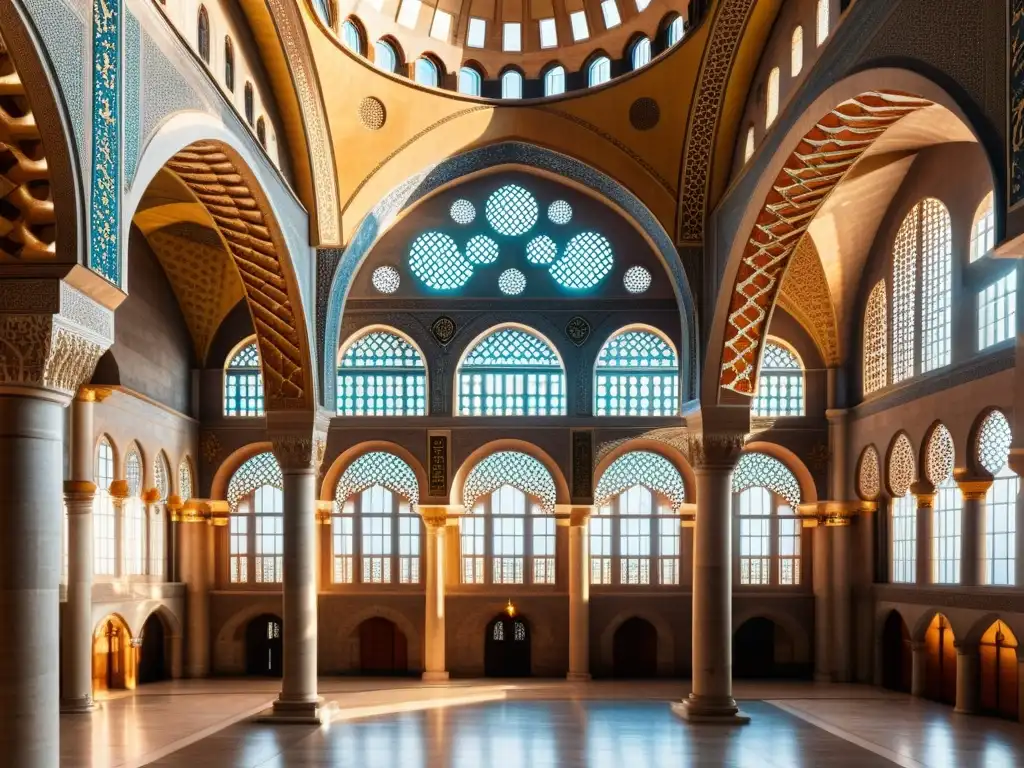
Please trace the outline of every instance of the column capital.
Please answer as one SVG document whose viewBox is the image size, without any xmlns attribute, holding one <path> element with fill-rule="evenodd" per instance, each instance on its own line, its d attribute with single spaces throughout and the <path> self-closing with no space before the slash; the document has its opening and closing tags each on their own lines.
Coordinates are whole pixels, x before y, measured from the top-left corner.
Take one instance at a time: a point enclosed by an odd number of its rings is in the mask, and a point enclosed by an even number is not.
<svg viewBox="0 0 1024 768">
<path fill-rule="evenodd" d="M 116 503 L 122 502 L 130 496 L 127 481 L 122 479 L 123 480 L 115 480 L 111 482 L 108 491 L 110 495 Z"/>
<path fill-rule="evenodd" d="M 579 527 L 585 525 L 594 511 L 594 505 L 569 504 L 564 504 L 555 506 L 555 513 L 558 518 L 568 520 L 570 527 Z"/>
<path fill-rule="evenodd" d="M 311 470 L 318 473 L 326 452 L 326 436 L 330 415 L 323 408 L 315 411 L 275 412 L 267 412 L 267 429 L 272 445 L 273 452 L 283 472 Z"/>
<path fill-rule="evenodd" d="M 181 511 L 184 505 L 182 499 L 176 494 L 171 493 L 166 499 L 165 506 L 172 515 L 172 522 L 174 519 L 174 514 Z"/>
<path fill-rule="evenodd" d="M 321 525 L 330 525 L 334 506 L 334 502 L 330 500 L 316 500 L 316 515 L 317 523 Z"/>
<path fill-rule="evenodd" d="M 113 394 L 114 388 L 110 386 L 100 386 L 99 385 L 85 385 L 80 388 L 75 396 L 75 400 L 87 403 L 103 402 Z"/>
<path fill-rule="evenodd" d="M 97 486 L 92 481 L 83 481 L 70 480 L 64 481 L 63 488 L 66 501 L 76 501 L 91 502 L 97 490 Z M 69 506 L 69 515 L 72 509 Z"/>
<path fill-rule="evenodd" d="M 424 524 L 430 529 L 434 530 L 446 527 L 449 518 L 457 517 L 463 514 L 464 508 L 460 505 L 417 505 L 416 510 L 423 520 Z"/>
<path fill-rule="evenodd" d="M 161 499 L 161 493 L 157 488 L 153 487 L 144 491 L 141 498 L 146 505 L 158 503 Z"/>
<path fill-rule="evenodd" d="M 699 433 L 687 435 L 687 452 L 691 465 L 697 470 L 716 470 L 731 471 L 737 464 L 745 442 L 745 434 L 733 433 Z"/>
<path fill-rule="evenodd" d="M 981 472 L 964 469 L 954 470 L 954 478 L 965 500 L 983 500 L 994 481 L 993 477 L 986 472 Z"/>
<path fill-rule="evenodd" d="M 826 418 L 830 423 L 837 422 L 843 422 L 847 421 L 851 412 L 850 409 L 844 408 L 830 408 L 825 411 Z"/>
<path fill-rule="evenodd" d="M 917 501 L 917 507 L 920 509 L 930 509 L 934 507 L 935 488 L 933 484 L 926 480 L 916 480 L 910 487 L 910 491 L 915 497 Z"/>
</svg>

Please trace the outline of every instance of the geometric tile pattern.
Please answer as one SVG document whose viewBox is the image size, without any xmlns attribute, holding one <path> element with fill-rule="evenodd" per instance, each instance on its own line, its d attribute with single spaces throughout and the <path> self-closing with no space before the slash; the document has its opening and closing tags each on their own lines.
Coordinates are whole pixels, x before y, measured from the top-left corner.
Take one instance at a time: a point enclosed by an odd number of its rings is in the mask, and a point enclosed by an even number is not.
<svg viewBox="0 0 1024 768">
<path fill-rule="evenodd" d="M 801 239 L 792 256 L 779 290 L 778 305 L 800 322 L 812 337 L 817 345 L 827 367 L 833 367 L 839 364 L 839 352 L 837 320 L 829 286 L 815 243 L 809 234 L 805 234 Z"/>
<path fill-rule="evenodd" d="M 238 503 L 244 496 L 263 486 L 269 486 L 279 489 L 283 489 L 283 478 L 280 466 L 274 454 L 270 452 L 264 452 L 251 457 L 236 470 L 229 482 L 226 499 L 232 512 L 236 511 Z"/>
<path fill-rule="evenodd" d="M 516 451 L 500 451 L 484 458 L 471 470 L 465 481 L 463 492 L 463 503 L 466 510 L 471 510 L 478 499 L 505 485 L 509 485 L 538 500 L 546 513 L 553 513 L 556 501 L 556 488 L 552 476 L 542 462 L 530 455 Z"/>
<path fill-rule="evenodd" d="M 336 487 L 335 499 L 340 509 L 347 499 L 374 485 L 379 485 L 406 499 L 413 505 L 417 504 L 419 487 L 415 473 L 408 464 L 396 455 L 380 451 L 363 454 L 353 461 L 342 475 Z"/>
<path fill-rule="evenodd" d="M 863 450 L 859 464 L 858 479 L 858 490 L 861 497 L 869 502 L 877 499 L 881 489 L 881 472 L 879 454 L 872 444 Z"/>
<path fill-rule="evenodd" d="M 801 493 L 799 483 L 788 467 L 776 458 L 763 453 L 753 452 L 742 454 L 733 472 L 732 481 L 732 493 L 741 493 L 749 488 L 758 487 L 765 488 L 788 501 L 793 509 L 801 503 Z"/>
<path fill-rule="evenodd" d="M 673 464 L 661 455 L 648 451 L 633 451 L 619 457 L 605 470 L 597 484 L 595 492 L 595 505 L 599 507 L 605 505 L 614 497 L 634 486 L 641 485 L 668 498 L 671 502 L 672 508 L 677 511 L 685 499 L 685 487 L 679 472 Z"/>
<path fill-rule="evenodd" d="M 926 100 L 900 93 L 876 91 L 862 94 L 835 107 L 805 135 L 779 172 L 750 233 L 741 260 L 731 298 L 722 354 L 720 386 L 750 396 L 756 391 L 756 366 L 770 311 L 776 299 L 781 280 L 797 246 L 820 207 L 863 153 L 891 126 L 903 117 L 931 104 Z"/>
<path fill-rule="evenodd" d="M 933 431 L 928 444 L 926 455 L 926 474 L 928 479 L 933 485 L 938 486 L 952 476 L 955 460 L 953 439 L 947 427 L 940 423 Z"/>
<path fill-rule="evenodd" d="M 982 467 L 992 475 L 996 475 L 1007 465 L 1012 438 L 1012 432 L 1008 421 L 1002 412 L 995 410 L 987 415 L 978 431 L 977 446 L 977 454 L 978 460 Z"/>
<path fill-rule="evenodd" d="M 893 495 L 898 498 L 905 496 L 915 479 L 916 471 L 916 464 L 913 447 L 909 439 L 905 433 L 900 433 L 891 448 L 888 463 L 888 480 L 889 488 Z"/>
</svg>

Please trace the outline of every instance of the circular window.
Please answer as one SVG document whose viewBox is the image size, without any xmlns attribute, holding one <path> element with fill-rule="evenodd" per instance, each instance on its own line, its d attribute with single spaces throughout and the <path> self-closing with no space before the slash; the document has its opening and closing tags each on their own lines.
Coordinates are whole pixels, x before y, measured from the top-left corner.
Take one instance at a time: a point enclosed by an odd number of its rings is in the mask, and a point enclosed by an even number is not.
<svg viewBox="0 0 1024 768">
<path fill-rule="evenodd" d="M 392 294 L 396 292 L 400 285 L 400 276 L 398 270 L 391 266 L 380 266 L 373 271 L 371 279 L 374 287 L 378 291 L 385 294 Z"/>
<path fill-rule="evenodd" d="M 450 210 L 450 216 L 454 222 L 463 225 L 468 224 L 474 221 L 476 214 L 475 206 L 469 200 L 463 199 L 459 199 L 452 204 Z"/>
<path fill-rule="evenodd" d="M 505 295 L 519 295 L 526 289 L 526 279 L 523 273 L 517 269 L 512 268 L 504 271 L 499 278 L 499 288 Z"/>
<path fill-rule="evenodd" d="M 550 267 L 551 276 L 566 289 L 588 289 L 594 287 L 611 271 L 613 264 L 613 255 L 611 245 L 604 236 L 593 232 L 583 232 L 573 237 L 569 242 L 562 257 Z"/>
<path fill-rule="evenodd" d="M 486 217 L 493 229 L 501 235 L 516 236 L 526 233 L 536 224 L 538 217 L 538 208 L 536 200 L 530 192 L 518 185 L 506 185 L 493 192 L 486 202 Z"/>
<path fill-rule="evenodd" d="M 492 239 L 484 235 L 478 235 L 471 238 L 468 242 L 466 248 L 466 257 L 474 264 L 489 264 L 493 263 L 498 259 L 499 253 L 499 245 Z"/>
<path fill-rule="evenodd" d="M 563 200 L 557 200 L 550 205 L 548 209 L 548 217 L 550 221 L 556 224 L 561 225 L 567 224 L 571 220 L 573 212 L 570 204 Z"/>
<path fill-rule="evenodd" d="M 421 234 L 412 243 L 409 254 L 409 265 L 411 270 L 425 285 L 436 290 L 449 291 L 463 286 L 473 274 L 473 267 L 460 252 L 454 240 L 443 233 L 433 231 Z"/>
<path fill-rule="evenodd" d="M 645 268 L 641 266 L 633 266 L 626 270 L 623 279 L 624 288 L 630 293 L 635 294 L 640 294 L 646 292 L 652 283 L 652 277 L 649 271 Z"/>
<path fill-rule="evenodd" d="M 557 256 L 557 246 L 551 238 L 545 235 L 541 235 L 533 239 L 527 244 L 526 251 L 526 255 L 529 262 L 540 265 L 547 265 L 552 263 Z"/>
</svg>

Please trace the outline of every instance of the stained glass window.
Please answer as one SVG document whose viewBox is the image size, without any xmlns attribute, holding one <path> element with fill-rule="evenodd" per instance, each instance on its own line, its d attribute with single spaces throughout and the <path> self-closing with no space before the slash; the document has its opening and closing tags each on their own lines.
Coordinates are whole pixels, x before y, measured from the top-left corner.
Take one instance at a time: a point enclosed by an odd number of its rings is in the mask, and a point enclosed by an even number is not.
<svg viewBox="0 0 1024 768">
<path fill-rule="evenodd" d="M 342 23 L 341 34 L 342 42 L 347 48 L 358 55 L 362 55 L 363 51 L 362 42 L 362 35 L 356 23 L 351 19 L 347 19 Z"/>
<path fill-rule="evenodd" d="M 818 0 L 816 12 L 816 42 L 819 47 L 828 37 L 830 25 L 829 0 Z"/>
<path fill-rule="evenodd" d="M 565 93 L 565 69 L 561 66 L 555 66 L 550 68 L 545 72 L 544 79 L 544 96 L 552 96 Z"/>
<path fill-rule="evenodd" d="M 426 368 L 421 354 L 406 338 L 390 330 L 378 329 L 365 332 L 346 345 L 341 352 L 337 378 L 337 414 L 347 416 L 417 416 L 426 414 Z"/>
<path fill-rule="evenodd" d="M 494 331 L 483 338 L 467 352 L 458 370 L 458 400 L 456 412 L 460 415 L 486 416 L 501 415 L 564 415 L 566 398 L 564 369 L 560 360 L 550 344 L 537 335 L 524 329 L 505 327 Z"/>
<path fill-rule="evenodd" d="M 803 27 L 798 25 L 793 31 L 791 41 L 791 76 L 796 77 L 802 71 L 803 65 Z"/>
<path fill-rule="evenodd" d="M 611 63 L 609 57 L 601 56 L 594 60 L 590 65 L 588 69 L 588 86 L 593 87 L 608 82 L 611 78 Z"/>
<path fill-rule="evenodd" d="M 770 127 L 774 122 L 778 115 L 780 94 L 780 80 L 781 76 L 779 67 L 774 67 L 769 74 L 766 89 L 766 127 Z"/>
<path fill-rule="evenodd" d="M 141 459 L 137 447 L 133 444 L 129 449 L 125 461 L 125 477 L 128 489 L 129 496 L 140 496 L 142 491 L 142 472 Z"/>
<path fill-rule="evenodd" d="M 228 361 L 225 372 L 224 410 L 225 416 L 255 417 L 264 415 L 264 395 L 260 361 L 259 355 L 255 341 L 250 341 L 241 345 Z"/>
<path fill-rule="evenodd" d="M 519 488 L 504 482 L 491 492 L 473 498 L 472 512 L 460 518 L 464 583 L 485 583 L 487 570 L 482 566 L 489 555 L 491 563 L 489 584 L 555 584 L 556 521 L 537 496 L 529 495 Z"/>
<path fill-rule="evenodd" d="M 500 642 L 504 641 L 504 621 L 499 620 L 494 623 L 492 636 L 492 640 Z"/>
<path fill-rule="evenodd" d="M 193 497 L 193 489 L 192 468 L 189 460 L 186 456 L 180 463 L 178 469 L 178 494 L 182 501 L 187 501 Z"/>
<path fill-rule="evenodd" d="M 994 198 L 993 193 L 989 192 L 982 201 L 975 214 L 973 222 L 970 253 L 970 261 L 974 262 L 987 255 L 995 247 L 995 227 Z"/>
<path fill-rule="evenodd" d="M 614 260 L 611 244 L 603 235 L 593 232 L 582 232 L 572 237 L 566 246 L 563 256 L 549 268 L 550 274 L 562 286 L 569 289 L 587 289 L 595 287 L 612 271 Z"/>
<path fill-rule="evenodd" d="M 995 481 L 986 493 L 982 556 L 984 573 L 984 583 L 990 585 L 1015 585 L 1016 511 L 1019 488 L 1019 478 L 1008 464 L 1012 435 L 1009 423 L 1000 411 L 993 411 L 985 417 L 979 430 L 977 442 L 978 460 L 987 472 L 993 475 Z"/>
<path fill-rule="evenodd" d="M 948 365 L 951 357 L 952 274 L 952 233 L 949 212 L 941 202 L 933 198 L 928 198 L 921 203 L 922 297 L 922 326 L 921 371 L 926 372 Z"/>
<path fill-rule="evenodd" d="M 540 460 L 530 455 L 516 451 L 499 451 L 488 456 L 479 462 L 471 471 L 465 481 L 463 492 L 463 503 L 466 508 L 472 508 L 478 499 L 492 492 L 504 484 L 509 484 L 538 500 L 545 512 L 550 513 L 554 511 L 556 496 L 555 483 L 549 471 Z"/>
<path fill-rule="evenodd" d="M 473 68 L 464 66 L 460 69 L 458 79 L 458 88 L 459 92 L 465 95 L 478 96 L 481 94 L 482 80 L 480 73 Z"/>
<path fill-rule="evenodd" d="M 434 230 L 420 234 L 412 243 L 409 252 L 409 264 L 412 272 L 428 287 L 441 291 L 451 291 L 463 286 L 473 274 L 473 268 L 470 262 L 463 256 L 454 240 L 446 234 Z"/>
<path fill-rule="evenodd" d="M 498 244 L 491 238 L 485 235 L 477 235 L 469 239 L 466 248 L 466 256 L 471 263 L 480 265 L 491 264 L 497 261 L 500 250 Z"/>
<path fill-rule="evenodd" d="M 280 581 L 283 553 L 283 480 L 280 467 L 272 453 L 266 452 L 252 457 L 242 464 L 229 481 L 227 495 L 230 513 L 228 530 L 229 540 L 229 578 L 232 583 L 263 582 Z"/>
<path fill-rule="evenodd" d="M 988 286 L 978 294 L 978 349 L 981 350 L 1014 337 L 1016 333 L 1016 301 L 1017 271 L 1015 265 L 1012 270 Z"/>
<path fill-rule="evenodd" d="M 530 192 L 518 185 L 505 185 L 491 194 L 487 200 L 485 210 L 487 220 L 494 230 L 500 234 L 510 236 L 518 236 L 526 233 L 536 224 L 538 217 L 538 206 L 535 198 Z"/>
<path fill-rule="evenodd" d="M 893 254 L 892 382 L 896 384 L 913 376 L 915 371 L 915 324 L 917 285 L 917 250 L 920 209 L 918 204 L 906 217 L 897 234 Z"/>
<path fill-rule="evenodd" d="M 733 474 L 732 489 L 736 495 L 736 513 L 738 517 L 739 577 L 741 584 L 795 586 L 801 583 L 801 521 L 794 513 L 801 500 L 799 484 L 792 472 L 779 460 L 766 454 L 753 452 L 742 455 Z"/>
<path fill-rule="evenodd" d="M 640 329 L 628 329 L 613 335 L 598 354 L 595 370 L 595 416 L 662 416 L 679 414 L 679 364 L 677 355 L 671 344 L 654 332 Z"/>
<path fill-rule="evenodd" d="M 928 479 L 935 488 L 932 544 L 932 583 L 959 584 L 961 579 L 962 517 L 962 495 L 953 477 L 954 459 L 954 448 L 952 436 L 947 428 L 940 424 L 933 431 L 927 448 L 926 465 Z"/>
<path fill-rule="evenodd" d="M 526 640 L 527 632 L 525 623 L 517 619 L 514 623 L 513 635 L 514 633 L 514 642 L 523 642 Z"/>
<path fill-rule="evenodd" d="M 379 40 L 374 43 L 374 63 L 379 69 L 393 73 L 397 70 L 399 59 L 394 47 L 387 40 Z"/>
<path fill-rule="evenodd" d="M 99 442 L 96 453 L 95 482 L 97 488 L 94 505 L 93 529 L 94 545 L 94 571 L 96 575 L 111 576 L 115 575 L 116 557 L 116 534 L 115 513 L 109 489 L 114 479 L 114 458 L 113 449 L 109 441 L 104 437 Z"/>
<path fill-rule="evenodd" d="M 909 491 L 916 475 L 914 451 L 909 439 L 905 434 L 899 434 L 890 451 L 888 472 L 890 489 L 894 497 L 891 504 L 892 568 L 892 582 L 897 583 L 914 583 L 916 579 L 917 513 L 916 499 Z"/>
<path fill-rule="evenodd" d="M 859 462 L 858 479 L 858 490 L 862 498 L 866 500 L 876 500 L 881 492 L 881 471 L 878 453 L 874 446 L 868 446 L 863 451 Z"/>
<path fill-rule="evenodd" d="M 883 278 L 872 289 L 867 302 L 865 314 L 863 338 L 863 357 L 864 379 L 863 387 L 865 395 L 883 388 L 887 385 L 888 371 L 888 324 L 886 286 Z"/>
<path fill-rule="evenodd" d="M 500 291 L 504 294 L 511 296 L 522 294 L 525 291 L 527 283 L 525 275 L 519 270 L 511 267 L 500 274 L 498 283 Z"/>
<path fill-rule="evenodd" d="M 501 99 L 521 99 L 523 94 L 523 77 L 521 73 L 515 70 L 508 70 L 501 75 Z"/>
<path fill-rule="evenodd" d="M 650 489 L 662 497 L 671 510 L 678 511 L 685 499 L 685 487 L 680 473 L 670 461 L 659 454 L 648 451 L 631 451 L 618 458 L 602 473 L 595 491 L 595 505 L 602 506 L 611 502 L 613 498 L 635 485 L 641 485 Z"/>
<path fill-rule="evenodd" d="M 684 30 L 684 24 L 681 16 L 676 16 L 669 25 L 666 32 L 666 47 L 671 47 L 678 43 L 683 38 Z"/>
<path fill-rule="evenodd" d="M 801 362 L 791 350 L 779 343 L 768 341 L 765 345 L 752 412 L 757 416 L 804 416 L 804 375 Z"/>
<path fill-rule="evenodd" d="M 650 272 L 646 268 L 636 265 L 627 269 L 623 277 L 623 284 L 625 289 L 632 294 L 641 294 L 647 291 L 652 282 L 652 277 Z"/>
<path fill-rule="evenodd" d="M 123 572 L 128 575 L 141 575 L 145 574 L 146 546 L 146 523 L 145 508 L 140 497 L 142 492 L 142 463 L 137 447 L 133 445 L 128 450 L 125 460 L 125 476 L 129 496 L 123 502 L 124 550 Z"/>
<path fill-rule="evenodd" d="M 527 260 L 531 263 L 541 265 L 547 265 L 552 263 L 557 256 L 557 246 L 551 238 L 545 235 L 541 235 L 534 238 L 527 244 L 526 251 Z"/>
</svg>

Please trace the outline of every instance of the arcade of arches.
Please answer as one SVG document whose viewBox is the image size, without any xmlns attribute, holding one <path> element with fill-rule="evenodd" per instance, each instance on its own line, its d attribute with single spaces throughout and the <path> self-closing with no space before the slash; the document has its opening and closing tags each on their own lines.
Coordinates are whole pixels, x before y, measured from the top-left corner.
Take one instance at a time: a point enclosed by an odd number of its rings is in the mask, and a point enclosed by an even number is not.
<svg viewBox="0 0 1024 768">
<path fill-rule="evenodd" d="M 1024 44 L 1024 4 L 959 0 L 632 0 L 500 7 L 404 1 L 250 0 L 11 0 L 0 5 L 0 611 L 13 631 L 0 636 L 0 752 L 22 768 L 58 766 L 63 714 L 85 717 L 143 685 L 234 675 L 280 687 L 267 721 L 321 723 L 331 718 L 320 677 L 412 677 L 443 688 L 450 678 L 681 680 L 671 710 L 690 723 L 745 723 L 732 678 L 861 684 L 930 700 L 946 710 L 1016 721 L 1024 717 L 1024 502 L 1024 408 L 1016 262 L 1024 253 L 1024 75 L 1006 54 Z"/>
</svg>

